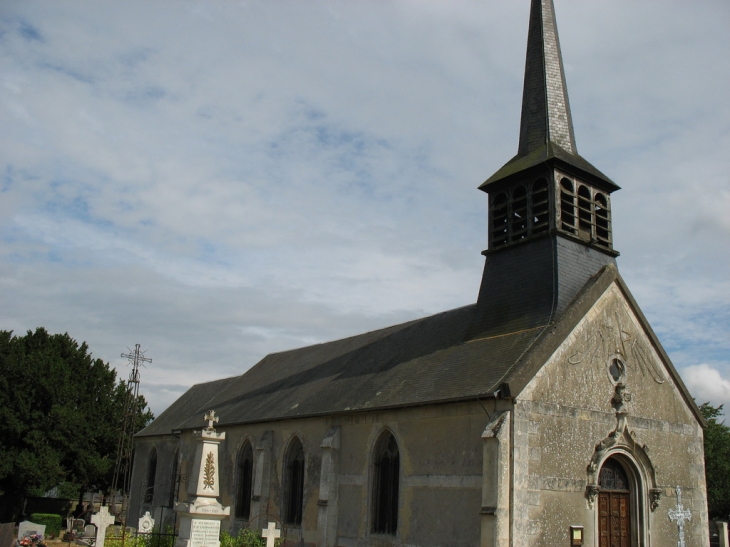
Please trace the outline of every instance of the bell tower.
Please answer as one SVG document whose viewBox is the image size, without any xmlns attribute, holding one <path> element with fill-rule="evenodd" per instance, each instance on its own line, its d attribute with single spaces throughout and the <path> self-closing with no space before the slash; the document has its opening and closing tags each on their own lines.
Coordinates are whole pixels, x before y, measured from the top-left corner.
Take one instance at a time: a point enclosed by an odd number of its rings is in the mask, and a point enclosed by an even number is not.
<svg viewBox="0 0 730 547">
<path fill-rule="evenodd" d="M 620 187 L 578 154 L 576 144 L 554 11 L 553 0 L 532 0 L 528 36 L 518 153 L 478 188 L 489 194 L 488 250 L 484 251 L 486 262 L 478 304 L 478 319 L 473 335 L 498 334 L 502 329 L 531 328 L 549 324 L 566 307 L 588 280 L 607 264 L 614 263 L 618 254 L 613 247 L 610 194 Z"/>
</svg>

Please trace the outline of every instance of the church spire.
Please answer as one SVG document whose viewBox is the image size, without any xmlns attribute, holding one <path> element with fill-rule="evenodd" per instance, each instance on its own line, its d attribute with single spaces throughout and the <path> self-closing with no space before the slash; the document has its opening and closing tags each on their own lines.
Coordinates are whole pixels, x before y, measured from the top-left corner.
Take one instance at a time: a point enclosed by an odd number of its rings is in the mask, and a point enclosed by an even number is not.
<svg viewBox="0 0 730 547">
<path fill-rule="evenodd" d="M 498 185 L 519 176 L 541 164 L 558 163 L 610 193 L 620 188 L 614 182 L 578 154 L 577 150 L 557 29 L 553 0 L 531 0 L 531 7 L 524 82 L 518 154 L 480 186 L 481 190 L 490 193 Z"/>
<path fill-rule="evenodd" d="M 527 48 L 518 156 L 524 156 L 550 142 L 559 146 L 568 153 L 577 154 L 575 139 L 556 24 L 553 0 L 532 0 Z"/>
</svg>

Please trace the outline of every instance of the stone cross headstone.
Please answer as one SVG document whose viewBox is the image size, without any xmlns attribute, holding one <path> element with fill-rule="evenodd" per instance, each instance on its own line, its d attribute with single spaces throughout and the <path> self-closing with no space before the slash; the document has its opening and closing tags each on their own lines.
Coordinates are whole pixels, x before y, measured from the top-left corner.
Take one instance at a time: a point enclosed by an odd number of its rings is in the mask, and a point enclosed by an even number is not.
<svg viewBox="0 0 730 547">
<path fill-rule="evenodd" d="M 100 547 L 104 546 L 105 539 L 108 526 L 114 523 L 115 517 L 109 513 L 107 506 L 102 506 L 99 512 L 91 516 L 91 521 L 97 528 L 96 540 L 95 545 Z"/>
<path fill-rule="evenodd" d="M 149 511 L 147 511 L 144 516 L 139 519 L 138 524 L 138 529 L 139 533 L 148 534 L 153 532 L 155 520 L 150 515 Z"/>
<path fill-rule="evenodd" d="M 670 509 L 668 513 L 670 520 L 677 523 L 679 535 L 678 543 L 678 547 L 686 547 L 684 531 L 684 522 L 691 519 L 691 512 L 683 507 L 681 487 L 677 486 L 676 488 L 677 500 L 677 505 L 674 509 Z"/>
<path fill-rule="evenodd" d="M 268 522 L 268 528 L 262 530 L 262 536 L 268 539 L 267 540 L 266 547 L 274 547 L 276 539 L 280 537 L 281 531 L 276 528 L 276 522 Z"/>
<path fill-rule="evenodd" d="M 25 535 L 26 536 L 37 534 L 43 537 L 45 533 L 45 525 L 38 524 L 28 521 L 24 521 L 19 523 L 18 530 L 18 539 L 22 539 Z"/>
</svg>

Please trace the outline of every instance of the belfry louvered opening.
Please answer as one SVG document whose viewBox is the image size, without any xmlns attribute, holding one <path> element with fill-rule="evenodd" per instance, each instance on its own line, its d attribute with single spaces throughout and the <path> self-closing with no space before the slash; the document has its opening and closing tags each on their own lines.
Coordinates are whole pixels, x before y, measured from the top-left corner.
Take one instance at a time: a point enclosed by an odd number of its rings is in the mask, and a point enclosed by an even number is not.
<svg viewBox="0 0 730 547">
<path fill-rule="evenodd" d="M 559 184 L 560 206 L 560 216 L 558 224 L 560 230 L 610 250 L 612 246 L 609 196 L 587 185 L 562 177 Z"/>
<path fill-rule="evenodd" d="M 512 242 L 518 241 L 540 233 L 545 232 L 549 229 L 549 196 L 548 183 L 545 178 L 540 178 L 529 184 L 518 184 L 508 190 L 498 192 L 491 201 L 490 216 L 490 248 L 495 249 Z"/>
</svg>

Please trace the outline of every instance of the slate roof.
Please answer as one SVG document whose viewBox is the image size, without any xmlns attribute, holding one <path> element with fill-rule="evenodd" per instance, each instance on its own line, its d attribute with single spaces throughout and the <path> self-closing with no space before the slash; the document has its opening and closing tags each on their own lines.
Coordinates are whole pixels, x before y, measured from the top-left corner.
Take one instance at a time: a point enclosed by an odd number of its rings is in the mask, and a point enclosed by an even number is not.
<svg viewBox="0 0 730 547">
<path fill-rule="evenodd" d="M 510 367 L 520 357 L 540 333 L 540 328 L 464 341 L 474 317 L 476 304 L 417 320 L 345 339 L 269 355 L 241 376 L 194 386 L 138 435 L 164 435 L 176 430 L 200 427 L 203 413 L 210 408 L 220 416 L 219 427 L 225 425 L 416 405 L 492 395 Z"/>
<path fill-rule="evenodd" d="M 466 306 L 414 321 L 331 342 L 268 355 L 243 375 L 196 385 L 191 388 L 136 437 L 168 435 L 176 431 L 201 427 L 203 414 L 212 408 L 220 418 L 218 427 L 240 424 L 482 399 L 497 397 L 502 383 L 508 383 L 513 397 L 519 393 L 612 282 L 618 282 L 653 341 L 685 399 L 702 424 L 700 413 L 620 277 L 615 266 L 609 264 L 587 280 L 570 304 L 549 323 L 507 333 L 495 329 L 470 338 L 477 315 L 477 305 Z"/>
</svg>

